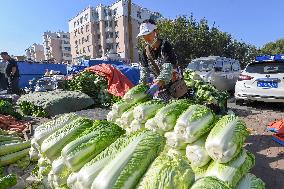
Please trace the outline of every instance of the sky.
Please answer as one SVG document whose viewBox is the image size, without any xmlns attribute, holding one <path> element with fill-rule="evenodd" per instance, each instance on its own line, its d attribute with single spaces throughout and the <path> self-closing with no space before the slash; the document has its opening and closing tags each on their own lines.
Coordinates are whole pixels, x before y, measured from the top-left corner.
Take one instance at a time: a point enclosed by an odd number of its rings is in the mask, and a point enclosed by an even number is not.
<svg viewBox="0 0 284 189">
<path fill-rule="evenodd" d="M 284 27 L 283 23 L 284 17 L 284 0 L 132 0 L 132 2 L 140 6 L 147 8 L 152 11 L 159 12 L 165 17 L 173 19 L 180 15 L 188 15 L 192 14 L 198 20 L 205 18 L 212 27 L 213 22 L 222 31 L 230 33 L 236 39 L 261 48 L 264 44 L 284 38 Z M 68 21 L 74 17 L 82 10 L 90 5 L 95 7 L 100 4 L 106 5 L 110 5 L 117 0 L 1 0 L 0 9 L 0 51 L 7 51 L 11 54 L 16 55 L 23 55 L 26 48 L 35 43 L 42 43 L 42 34 L 46 31 L 68 31 Z"/>
</svg>

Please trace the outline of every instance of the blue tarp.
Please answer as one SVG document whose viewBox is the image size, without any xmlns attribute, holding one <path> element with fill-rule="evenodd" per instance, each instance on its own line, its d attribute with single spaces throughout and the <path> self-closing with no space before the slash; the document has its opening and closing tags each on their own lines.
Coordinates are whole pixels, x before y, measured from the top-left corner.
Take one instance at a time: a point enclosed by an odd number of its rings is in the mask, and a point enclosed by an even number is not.
<svg viewBox="0 0 284 189">
<path fill-rule="evenodd" d="M 81 64 L 81 66 L 84 66 L 89 67 L 101 64 L 106 64 L 119 65 L 123 65 L 124 63 L 120 61 L 110 60 L 84 60 Z"/>
<path fill-rule="evenodd" d="M 132 67 L 131 67 L 127 65 L 112 65 L 114 66 L 124 74 L 134 85 L 137 85 L 139 82 L 140 77 L 140 73 L 139 69 Z"/>
<path fill-rule="evenodd" d="M 47 68 L 50 72 L 50 70 L 59 71 L 62 73 L 60 74 L 66 75 L 67 73 L 67 65 L 63 64 L 57 64 L 39 63 L 38 63 L 20 62 L 22 61 L 16 63 L 18 63 L 19 70 L 21 75 L 38 74 L 44 74 L 46 71 Z"/>
<path fill-rule="evenodd" d="M 49 71 L 53 70 L 56 71 L 60 71 L 61 74 L 66 75 L 67 73 L 67 65 L 63 64 L 58 64 L 40 63 L 32 63 L 20 61 L 17 62 L 19 69 L 20 75 L 20 79 L 19 84 L 20 88 L 24 88 L 29 86 L 29 80 L 31 80 L 34 78 L 38 79 L 42 77 L 45 73 L 48 68 Z"/>
<path fill-rule="evenodd" d="M 68 72 L 68 74 L 76 74 L 82 71 L 86 68 L 86 66 L 82 66 L 74 65 L 72 66 L 67 68 Z"/>
</svg>

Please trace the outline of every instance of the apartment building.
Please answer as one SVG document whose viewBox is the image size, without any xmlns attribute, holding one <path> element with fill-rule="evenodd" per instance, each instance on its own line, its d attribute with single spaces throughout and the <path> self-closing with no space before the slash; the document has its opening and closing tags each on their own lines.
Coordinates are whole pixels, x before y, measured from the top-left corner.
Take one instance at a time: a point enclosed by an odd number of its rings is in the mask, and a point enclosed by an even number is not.
<svg viewBox="0 0 284 189">
<path fill-rule="evenodd" d="M 67 32 L 54 32 L 46 31 L 48 32 L 44 32 L 43 37 L 44 55 L 46 60 L 50 61 L 51 60 L 55 62 L 56 63 L 70 63 L 72 60 L 70 42 L 70 34 Z"/>
<path fill-rule="evenodd" d="M 124 0 L 121 0 L 109 6 L 100 5 L 96 7 L 88 7 L 82 11 L 74 18 L 69 21 L 69 26 L 72 61 L 75 62 L 79 59 L 84 57 L 93 58 L 100 58 L 105 56 L 109 52 L 116 52 L 122 58 L 129 60 L 130 58 L 128 24 L 128 1 Z M 134 50 L 134 62 L 138 62 L 138 51 L 136 47 L 137 43 L 137 36 L 139 32 L 139 26 L 142 21 L 151 17 L 155 19 L 160 19 L 161 17 L 160 13 L 152 12 L 133 3 L 131 9 L 132 33 L 132 38 Z"/>
<path fill-rule="evenodd" d="M 34 43 L 34 44 L 30 46 L 30 47 L 25 50 L 26 56 L 28 60 L 32 60 L 38 62 L 43 61 L 45 59 L 44 52 L 44 46 L 39 44 Z"/>
</svg>

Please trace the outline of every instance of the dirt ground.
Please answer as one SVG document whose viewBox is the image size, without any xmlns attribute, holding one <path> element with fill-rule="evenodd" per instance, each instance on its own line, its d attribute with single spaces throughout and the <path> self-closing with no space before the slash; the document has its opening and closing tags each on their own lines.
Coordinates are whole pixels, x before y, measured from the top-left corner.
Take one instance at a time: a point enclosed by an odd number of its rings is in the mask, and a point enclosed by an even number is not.
<svg viewBox="0 0 284 189">
<path fill-rule="evenodd" d="M 267 125 L 271 122 L 282 119 L 284 118 L 284 104 L 280 105 L 281 104 L 259 103 L 259 102 L 247 104 L 240 106 L 235 105 L 234 101 L 235 100 L 231 99 L 228 104 L 228 108 L 232 110 L 235 114 L 241 117 L 246 123 L 248 128 L 252 131 L 251 135 L 247 138 L 246 143 L 246 149 L 253 153 L 256 157 L 256 164 L 251 172 L 262 179 L 266 184 L 266 189 L 284 189 L 284 146 L 282 146 L 271 139 L 272 132 L 266 131 Z"/>
</svg>

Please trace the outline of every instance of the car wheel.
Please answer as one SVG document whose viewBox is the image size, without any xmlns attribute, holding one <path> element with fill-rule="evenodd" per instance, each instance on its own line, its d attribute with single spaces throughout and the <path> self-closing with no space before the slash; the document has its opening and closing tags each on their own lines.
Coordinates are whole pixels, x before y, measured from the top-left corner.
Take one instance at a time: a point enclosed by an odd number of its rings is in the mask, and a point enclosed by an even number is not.
<svg viewBox="0 0 284 189">
<path fill-rule="evenodd" d="M 244 100 L 240 99 L 236 99 L 236 105 L 240 105 L 240 106 L 244 104 Z"/>
</svg>

